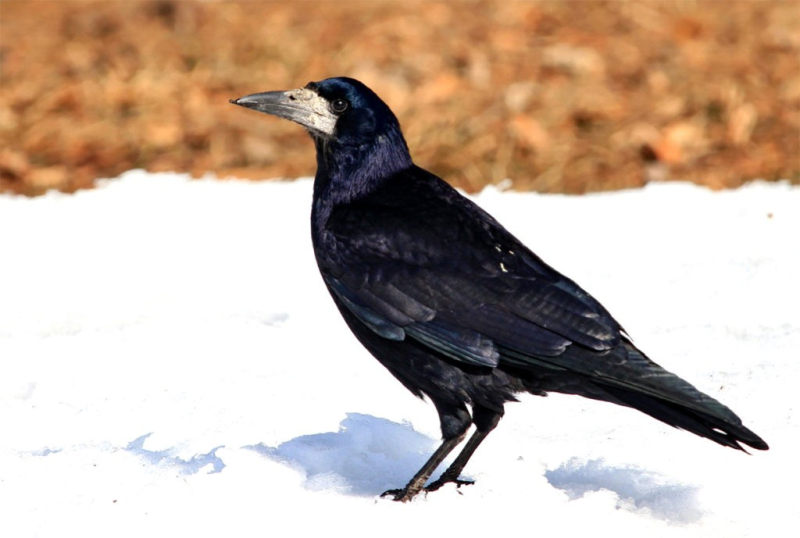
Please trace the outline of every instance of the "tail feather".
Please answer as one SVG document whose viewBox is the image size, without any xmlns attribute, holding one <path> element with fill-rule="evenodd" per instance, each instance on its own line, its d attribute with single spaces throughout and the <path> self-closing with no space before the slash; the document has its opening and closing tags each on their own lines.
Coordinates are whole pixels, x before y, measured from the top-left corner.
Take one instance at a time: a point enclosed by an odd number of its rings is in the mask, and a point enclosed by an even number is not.
<svg viewBox="0 0 800 538">
<path fill-rule="evenodd" d="M 746 451 L 741 444 L 760 450 L 768 450 L 768 445 L 759 436 L 744 426 L 738 416 L 726 406 L 651 360 L 626 338 L 621 344 L 605 352 L 598 352 L 576 344 L 568 346 L 563 353 L 555 357 L 530 355 L 509 348 L 501 348 L 501 364 L 518 372 L 526 389 L 535 395 L 550 391 L 583 396 L 589 398 L 611 402 L 637 409 L 665 423 L 738 450 Z"/>
<path fill-rule="evenodd" d="M 625 405 L 639 410 L 658 420 L 675 427 L 685 430 L 723 445 L 739 450 L 746 451 L 740 443 L 759 450 L 765 450 L 769 448 L 766 442 L 753 432 L 744 426 L 738 418 L 731 413 L 732 417 L 724 420 L 696 409 L 682 406 L 673 402 L 660 399 L 624 388 L 604 385 L 603 390 Z"/>
</svg>

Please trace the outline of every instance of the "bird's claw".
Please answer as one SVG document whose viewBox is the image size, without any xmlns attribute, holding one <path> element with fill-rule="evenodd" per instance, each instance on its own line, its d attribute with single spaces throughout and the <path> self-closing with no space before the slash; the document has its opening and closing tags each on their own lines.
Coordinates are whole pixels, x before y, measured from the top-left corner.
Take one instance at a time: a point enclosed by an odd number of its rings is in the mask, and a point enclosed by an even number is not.
<svg viewBox="0 0 800 538">
<path fill-rule="evenodd" d="M 452 479 L 440 479 L 433 482 L 427 486 L 417 491 L 412 491 L 407 488 L 399 489 L 391 489 L 384 492 L 379 497 L 393 497 L 392 501 L 407 502 L 411 500 L 419 493 L 423 490 L 426 494 L 431 492 L 436 491 L 446 484 L 449 483 L 453 483 L 457 488 L 474 484 L 474 481 L 470 480 Z"/>
<path fill-rule="evenodd" d="M 443 480 L 439 479 L 440 480 L 435 481 L 423 489 L 427 492 L 432 492 L 437 490 L 447 483 L 451 483 L 455 484 L 457 488 L 464 486 L 473 485 L 474 481 L 470 480 L 452 479 Z"/>
<path fill-rule="evenodd" d="M 393 501 L 406 502 L 412 499 L 418 492 L 411 493 L 405 488 L 401 489 L 391 489 L 384 492 L 379 497 L 393 497 Z"/>
</svg>

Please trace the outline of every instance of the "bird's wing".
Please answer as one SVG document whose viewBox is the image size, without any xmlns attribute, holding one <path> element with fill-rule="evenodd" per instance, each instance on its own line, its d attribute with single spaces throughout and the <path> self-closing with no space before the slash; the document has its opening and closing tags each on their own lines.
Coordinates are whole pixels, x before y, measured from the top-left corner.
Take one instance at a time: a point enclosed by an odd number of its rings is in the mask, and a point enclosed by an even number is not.
<svg viewBox="0 0 800 538">
<path fill-rule="evenodd" d="M 692 408 L 730 422 L 738 419 L 726 408 L 649 359 L 631 344 L 622 328 L 598 302 L 576 284 L 548 266 L 484 212 L 464 198 L 421 196 L 422 201 L 402 200 L 403 192 L 394 192 L 392 203 L 357 203 L 335 212 L 329 221 L 325 254 L 319 261 L 324 280 L 337 299 L 375 333 L 392 340 L 412 338 L 454 360 L 475 366 L 494 367 L 503 364 L 517 368 L 576 374 L 608 388 L 619 400 L 641 394 Z"/>
<path fill-rule="evenodd" d="M 481 366 L 497 366 L 500 360 L 524 363 L 540 362 L 540 357 L 552 368 L 560 368 L 556 359 L 573 343 L 602 354 L 620 343 L 621 327 L 595 299 L 544 263 L 477 206 L 453 192 L 433 188 L 434 192 L 415 192 L 415 197 L 404 200 L 402 190 L 384 197 L 346 206 L 334 212 L 327 226 L 328 247 L 320 264 L 325 282 L 344 305 L 377 334 L 395 341 L 410 337 L 454 359 Z"/>
</svg>

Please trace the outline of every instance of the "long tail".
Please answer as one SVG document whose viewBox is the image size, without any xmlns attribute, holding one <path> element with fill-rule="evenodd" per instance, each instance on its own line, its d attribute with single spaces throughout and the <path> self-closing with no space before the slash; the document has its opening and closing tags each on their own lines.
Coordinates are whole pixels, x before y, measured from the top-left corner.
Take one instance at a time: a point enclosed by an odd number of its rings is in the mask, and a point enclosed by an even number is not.
<svg viewBox="0 0 800 538">
<path fill-rule="evenodd" d="M 756 434 L 744 426 L 739 418 L 731 412 L 729 417 L 722 418 L 688 407 L 625 388 L 604 385 L 603 390 L 616 398 L 622 404 L 639 410 L 669 425 L 685 430 L 723 445 L 746 452 L 740 443 L 759 450 L 767 450 L 769 445 Z"/>
<path fill-rule="evenodd" d="M 744 426 L 738 416 L 720 402 L 698 390 L 686 381 L 666 370 L 648 358 L 629 341 L 625 340 L 618 346 L 602 355 L 575 345 L 570 346 L 556 359 L 526 356 L 529 365 L 546 367 L 538 372 L 538 380 L 546 380 L 543 386 L 532 382 L 528 389 L 532 393 L 541 394 L 543 390 L 567 393 L 610 402 L 637 409 L 664 423 L 693 433 L 729 447 L 745 451 L 740 443 L 759 450 L 768 450 L 768 445 L 759 436 Z"/>
</svg>

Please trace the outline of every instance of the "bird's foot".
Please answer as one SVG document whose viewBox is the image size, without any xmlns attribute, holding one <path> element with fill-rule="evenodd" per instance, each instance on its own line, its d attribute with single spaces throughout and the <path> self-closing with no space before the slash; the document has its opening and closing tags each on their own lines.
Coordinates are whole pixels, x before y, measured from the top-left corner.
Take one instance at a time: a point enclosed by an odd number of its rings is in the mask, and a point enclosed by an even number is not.
<svg viewBox="0 0 800 538">
<path fill-rule="evenodd" d="M 451 483 L 455 484 L 457 488 L 474 484 L 474 481 L 457 479 L 445 479 L 441 478 L 422 488 L 414 490 L 409 488 L 395 489 L 388 490 L 381 494 L 380 497 L 393 497 L 392 501 L 407 502 L 411 500 L 422 491 L 428 493 L 436 491 L 446 484 Z"/>
<path fill-rule="evenodd" d="M 457 488 L 474 484 L 474 481 L 470 480 L 452 479 L 442 477 L 423 488 L 415 488 L 390 489 L 381 494 L 380 497 L 393 497 L 393 501 L 406 502 L 411 500 L 422 491 L 428 493 L 436 491 L 446 484 L 451 483 L 455 484 Z"/>
<path fill-rule="evenodd" d="M 411 491 L 407 488 L 400 489 L 391 489 L 386 491 L 379 496 L 382 497 L 393 497 L 392 500 L 402 502 L 408 502 L 419 493 L 419 490 L 415 491 Z"/>
<path fill-rule="evenodd" d="M 470 480 L 452 479 L 446 479 L 440 478 L 430 484 L 424 488 L 426 492 L 432 492 L 437 490 L 447 483 L 451 483 L 455 484 L 457 488 L 474 484 L 474 481 Z"/>
</svg>

